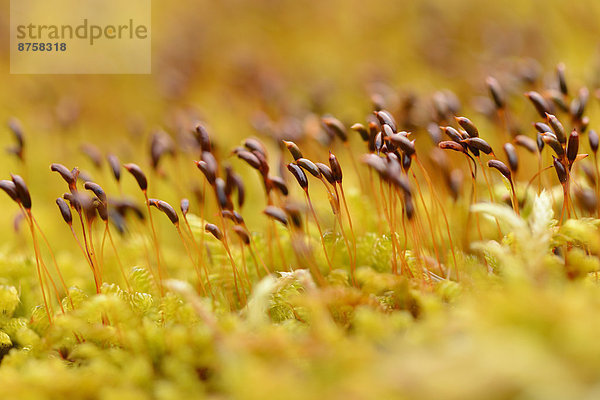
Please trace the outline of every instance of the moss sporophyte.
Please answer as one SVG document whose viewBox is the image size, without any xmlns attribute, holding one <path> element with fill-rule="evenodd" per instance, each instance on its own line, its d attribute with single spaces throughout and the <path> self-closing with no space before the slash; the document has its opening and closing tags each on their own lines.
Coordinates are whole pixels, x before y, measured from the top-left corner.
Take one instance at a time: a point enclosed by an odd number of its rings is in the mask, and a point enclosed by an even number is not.
<svg viewBox="0 0 600 400">
<path fill-rule="evenodd" d="M 102 390 L 106 399 L 114 394 L 107 387 L 118 381 L 119 396 L 169 398 L 174 394 L 225 396 L 263 380 L 275 389 L 309 381 L 306 391 L 313 394 L 334 395 L 326 390 L 332 380 L 337 393 L 363 399 L 362 388 L 382 384 L 386 389 L 374 389 L 379 397 L 411 397 L 411 385 L 434 388 L 419 380 L 443 379 L 462 358 L 478 360 L 473 369 L 498 369 L 477 354 L 484 347 L 494 361 L 508 356 L 504 352 L 518 352 L 515 371 L 529 377 L 538 361 L 550 364 L 549 374 L 557 378 L 576 363 L 587 378 L 597 377 L 598 359 L 589 357 L 574 343 L 595 337 L 600 322 L 582 323 L 598 305 L 597 274 L 600 272 L 598 137 L 587 116 L 589 91 L 567 85 L 565 65 L 559 65 L 547 87 L 524 85 L 505 90 L 505 80 L 490 77 L 481 83 L 489 106 L 484 116 L 462 114 L 457 94 L 444 90 L 424 99 L 432 112 L 418 118 L 405 110 L 411 107 L 386 109 L 383 93 L 372 92 L 373 108 L 352 125 L 331 115 L 308 114 L 303 124 L 265 120 L 256 127 L 259 137 L 245 138 L 236 146 L 214 134 L 206 122 L 195 122 L 186 115 L 176 117 L 180 131 L 153 130 L 146 155 L 112 148 L 105 153 L 89 143 L 80 148 L 95 169 L 95 180 L 83 169 L 52 163 L 49 170 L 34 171 L 26 131 L 15 117 L 8 123 L 17 143 L 10 149 L 23 173 L 0 181 L 0 185 L 20 214 L 15 221 L 20 246 L 0 248 L 0 383 L 21 372 L 33 382 L 55 375 L 61 388 L 56 393 L 71 393 L 73 381 L 82 380 L 81 394 Z M 44 200 L 42 184 L 33 172 L 65 187 Z M 535 336 L 542 346 L 563 349 L 551 357 L 537 347 L 522 344 Z M 516 388 L 528 385 L 512 374 L 501 375 Z M 20 235 L 20 220 L 27 225 L 28 237 Z M 563 323 L 579 327 L 566 336 Z M 519 339 L 506 345 L 504 334 Z M 494 350 L 501 341 L 510 350 Z"/>
</svg>

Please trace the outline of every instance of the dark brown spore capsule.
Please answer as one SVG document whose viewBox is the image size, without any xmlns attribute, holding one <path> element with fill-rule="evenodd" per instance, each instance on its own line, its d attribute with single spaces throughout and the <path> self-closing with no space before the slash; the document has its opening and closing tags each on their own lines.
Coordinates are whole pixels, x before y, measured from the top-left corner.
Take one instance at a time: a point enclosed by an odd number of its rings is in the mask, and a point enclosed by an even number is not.
<svg viewBox="0 0 600 400">
<path fill-rule="evenodd" d="M 295 160 L 297 160 L 303 157 L 302 153 L 299 148 L 294 142 L 290 141 L 286 141 L 284 140 L 283 142 L 290 153 L 294 159 Z"/>
<path fill-rule="evenodd" d="M 264 209 L 263 213 L 271 218 L 272 218 L 284 225 L 287 226 L 288 222 L 288 220 L 285 212 L 281 209 L 277 207 L 273 206 L 268 206 Z"/>
<path fill-rule="evenodd" d="M 301 228 L 302 226 L 302 215 L 300 209 L 295 205 L 291 203 L 287 203 L 284 207 L 286 212 L 288 216 L 289 221 L 297 228 Z"/>
<path fill-rule="evenodd" d="M 387 125 L 391 128 L 393 132 L 397 132 L 397 125 L 395 120 L 393 116 L 389 112 L 385 110 L 380 110 L 382 111 L 378 111 L 374 112 L 374 113 L 378 120 L 381 126 L 386 125 Z"/>
<path fill-rule="evenodd" d="M 320 172 L 317 166 L 311 161 L 305 158 L 301 158 L 301 159 L 296 160 L 297 165 L 299 166 L 308 172 L 312 175 L 317 178 L 320 178 Z"/>
<path fill-rule="evenodd" d="M 225 168 L 225 192 L 227 196 L 230 196 L 235 188 L 234 174 L 233 170 L 229 164 Z"/>
<path fill-rule="evenodd" d="M 538 150 L 538 152 L 540 152 L 541 153 L 545 145 L 545 143 L 543 140 L 543 133 L 538 133 L 536 137 L 536 142 Z"/>
<path fill-rule="evenodd" d="M 199 170 L 204 174 L 209 184 L 214 185 L 215 179 L 216 179 L 215 174 L 213 170 L 209 168 L 208 164 L 204 161 L 200 160 L 202 161 L 194 161 L 194 162 Z"/>
<path fill-rule="evenodd" d="M 219 205 L 221 209 L 231 209 L 232 207 L 231 203 L 225 191 L 225 185 L 226 185 L 224 180 L 220 178 L 216 178 L 215 183 L 215 191 Z"/>
<path fill-rule="evenodd" d="M 255 169 L 260 171 L 261 169 L 261 162 L 259 159 L 255 154 L 248 151 L 238 151 L 237 153 L 237 157 L 249 164 L 251 167 Z"/>
<path fill-rule="evenodd" d="M 547 133 L 542 136 L 542 138 L 543 142 L 552 148 L 552 149 L 559 158 L 561 158 L 565 155 L 564 149 L 560 143 L 558 141 L 555 136 Z"/>
<path fill-rule="evenodd" d="M 516 173 L 517 172 L 519 163 L 518 162 L 518 156 L 516 150 L 516 149 L 513 144 L 509 143 L 505 143 L 503 147 L 505 153 L 507 157 L 508 163 L 509 166 L 512 173 Z"/>
<path fill-rule="evenodd" d="M 158 203 L 158 207 L 169 219 L 174 225 L 178 225 L 179 221 L 178 215 L 173 207 L 165 201 L 159 200 Z"/>
<path fill-rule="evenodd" d="M 390 137 L 396 133 L 394 131 L 389 125 L 385 124 L 383 126 L 382 124 L 382 129 L 383 137 L 385 138 Z"/>
<path fill-rule="evenodd" d="M 369 166 L 379 173 L 384 178 L 387 174 L 387 164 L 384 159 L 374 154 L 366 154 L 362 157 L 361 161 Z"/>
<path fill-rule="evenodd" d="M 235 222 L 235 218 L 233 212 L 230 210 L 223 210 L 222 209 L 221 214 L 225 219 L 228 219 Z"/>
<path fill-rule="evenodd" d="M 589 91 L 586 87 L 582 87 L 579 91 L 578 96 L 571 101 L 570 112 L 572 116 L 575 120 L 581 120 L 582 117 L 589 98 Z"/>
<path fill-rule="evenodd" d="M 566 153 L 567 155 L 567 159 L 569 162 L 569 164 L 573 164 L 576 158 L 579 151 L 579 134 L 574 129 L 569 136 L 567 151 Z"/>
<path fill-rule="evenodd" d="M 94 200 L 90 196 L 84 195 L 80 193 L 76 193 L 74 196 L 77 198 L 82 210 L 89 221 L 93 221 L 97 215 L 97 211 L 96 206 Z"/>
<path fill-rule="evenodd" d="M 19 199 L 14 182 L 7 180 L 0 180 L 0 189 L 4 190 L 9 196 L 13 201 L 17 202 L 20 200 Z"/>
<path fill-rule="evenodd" d="M 441 127 L 441 128 L 448 137 L 453 141 L 459 143 L 464 139 L 462 135 L 454 128 L 449 126 L 445 127 Z"/>
<path fill-rule="evenodd" d="M 84 184 L 84 188 L 93 192 L 96 196 L 102 203 L 106 204 L 107 200 L 107 197 L 103 189 L 97 184 L 93 182 L 87 182 Z"/>
<path fill-rule="evenodd" d="M 346 129 L 342 122 L 337 119 L 333 117 L 323 117 L 322 120 L 323 125 L 330 135 L 336 136 L 345 143 L 348 139 Z"/>
<path fill-rule="evenodd" d="M 138 185 L 142 191 L 146 191 L 148 186 L 147 179 L 145 175 L 141 169 L 137 164 L 131 163 L 127 163 L 129 164 L 124 164 L 124 168 L 134 177 L 138 184 Z"/>
<path fill-rule="evenodd" d="M 250 237 L 248 233 L 242 226 L 236 225 L 231 229 L 235 232 L 245 245 L 249 245 L 250 243 Z"/>
<path fill-rule="evenodd" d="M 584 209 L 589 213 L 592 214 L 596 212 L 598 205 L 598 200 L 595 192 L 593 189 L 587 188 L 580 189 L 576 187 L 575 190 L 575 194 L 576 200 L 579 206 Z"/>
<path fill-rule="evenodd" d="M 600 140 L 598 135 L 595 130 L 590 130 L 588 134 L 588 138 L 590 147 L 593 152 L 596 153 L 598 149 Z"/>
<path fill-rule="evenodd" d="M 559 159 L 553 156 L 553 164 L 557 174 L 560 183 L 563 184 L 567 182 L 568 176 L 565 167 Z"/>
<path fill-rule="evenodd" d="M 236 188 L 237 194 L 237 198 L 238 208 L 242 208 L 245 202 L 245 186 L 240 176 L 236 174 L 233 175 L 233 180 Z"/>
<path fill-rule="evenodd" d="M 238 224 L 244 224 L 244 219 L 242 215 L 236 211 L 232 211 L 232 212 L 234 216 L 234 221 Z"/>
<path fill-rule="evenodd" d="M 552 129 L 555 134 L 557 139 L 561 144 L 565 144 L 566 142 L 566 137 L 565 130 L 563 126 L 556 116 L 555 116 L 551 114 L 546 114 L 549 123 Z"/>
<path fill-rule="evenodd" d="M 440 127 L 436 124 L 432 122 L 432 123 L 428 124 L 427 127 L 427 131 L 433 143 L 436 145 L 442 140 L 442 128 Z"/>
<path fill-rule="evenodd" d="M 548 94 L 554 105 L 564 112 L 568 112 L 569 108 L 565 101 L 565 97 L 564 96 L 560 91 L 554 90 L 548 90 Z"/>
<path fill-rule="evenodd" d="M 23 129 L 21 124 L 19 120 L 13 117 L 8 120 L 8 126 L 11 131 L 15 137 L 17 143 L 15 146 L 11 146 L 8 150 L 9 152 L 15 154 L 22 161 L 24 157 L 24 149 L 25 145 Z"/>
<path fill-rule="evenodd" d="M 517 135 L 514 139 L 515 144 L 524 148 L 531 153 L 536 153 L 538 149 L 537 150 L 537 146 L 536 141 L 526 136 L 522 135 Z"/>
<path fill-rule="evenodd" d="M 397 144 L 398 146 L 406 155 L 411 156 L 415 154 L 415 150 L 414 141 L 409 140 L 407 137 L 401 134 L 394 134 L 391 138 L 392 142 Z"/>
<path fill-rule="evenodd" d="M 76 183 L 76 179 L 70 170 L 65 166 L 61 164 L 57 163 L 53 163 L 50 167 L 51 171 L 59 173 L 69 186 L 70 189 L 74 188 Z"/>
<path fill-rule="evenodd" d="M 128 199 L 111 199 L 110 203 L 119 215 L 125 217 L 128 211 L 133 212 L 136 217 L 141 220 L 144 220 L 146 216 L 143 210 L 134 202 Z M 68 201 L 66 194 L 63 197 Z"/>
<path fill-rule="evenodd" d="M 375 136 L 374 143 L 374 147 L 375 151 L 380 152 L 381 152 L 383 145 L 384 145 L 383 134 L 384 133 L 380 132 Z"/>
<path fill-rule="evenodd" d="M 216 225 L 209 223 L 208 222 L 205 226 L 205 231 L 213 235 L 216 239 L 221 241 L 223 239 L 223 235 L 221 231 Z"/>
<path fill-rule="evenodd" d="M 266 150 L 264 146 L 259 140 L 253 138 L 249 138 L 244 141 L 244 147 L 250 151 L 253 152 L 257 152 L 261 153 L 265 158 L 266 156 Z"/>
<path fill-rule="evenodd" d="M 455 117 L 456 120 L 459 125 L 466 131 L 470 138 L 471 137 L 478 137 L 479 135 L 478 129 L 476 127 L 468 118 L 464 117 Z"/>
<path fill-rule="evenodd" d="M 370 137 L 369 132 L 365 126 L 359 123 L 357 123 L 353 125 L 349 128 L 357 132 L 358 132 L 364 142 L 368 142 Z"/>
<path fill-rule="evenodd" d="M 30 194 L 27 186 L 23 178 L 18 175 L 11 174 L 11 178 L 15 186 L 16 192 L 19 199 L 24 208 L 29 210 L 32 206 L 32 202 Z"/>
<path fill-rule="evenodd" d="M 98 198 L 94 199 L 93 204 L 98 214 L 102 220 L 103 221 L 108 221 L 108 209 L 106 203 L 101 202 Z"/>
<path fill-rule="evenodd" d="M 581 134 L 584 134 L 586 132 L 590 122 L 589 117 L 585 116 L 581 118 L 580 124 L 580 128 Z"/>
<path fill-rule="evenodd" d="M 534 125 L 535 129 L 540 133 L 551 132 L 552 130 L 552 128 L 546 124 L 541 122 L 538 122 L 534 123 Z"/>
<path fill-rule="evenodd" d="M 211 149 L 211 144 L 209 135 L 206 129 L 200 124 L 198 124 L 195 129 L 194 131 L 194 135 L 197 142 L 203 152 L 209 152 L 213 149 Z"/>
<path fill-rule="evenodd" d="M 451 150 L 460 152 L 465 153 L 465 151 L 464 147 L 460 144 L 454 141 L 443 141 L 437 144 L 440 149 L 447 150 Z"/>
<path fill-rule="evenodd" d="M 156 199 L 148 199 L 148 205 L 155 207 L 166 215 L 169 219 L 174 225 L 178 225 L 179 221 L 178 215 L 172 206 L 166 202 Z"/>
<path fill-rule="evenodd" d="M 298 165 L 289 163 L 291 164 L 287 164 L 287 168 L 292 174 L 295 178 L 301 187 L 302 189 L 307 190 L 308 188 L 308 180 L 305 173 L 304 172 Z"/>
<path fill-rule="evenodd" d="M 180 203 L 180 208 L 183 215 L 185 216 L 188 214 L 190 205 L 189 199 L 185 198 L 183 198 Z"/>
<path fill-rule="evenodd" d="M 322 163 L 315 163 L 321 174 L 331 185 L 335 185 L 335 180 L 333 177 L 333 175 L 330 167 Z"/>
<path fill-rule="evenodd" d="M 490 145 L 484 140 L 478 137 L 473 137 L 471 138 L 463 139 L 462 142 L 467 144 L 470 150 L 477 150 L 482 152 L 486 154 L 491 154 L 493 151 Z"/>
<path fill-rule="evenodd" d="M 503 93 L 499 83 L 494 77 L 489 77 L 486 79 L 486 83 L 493 101 L 497 109 L 503 109 L 505 105 Z"/>
<path fill-rule="evenodd" d="M 114 177 L 117 182 L 119 182 L 121 177 L 121 166 L 120 161 L 117 156 L 113 154 L 110 154 L 106 157 Z"/>
<path fill-rule="evenodd" d="M 273 176 L 269 177 L 269 179 L 274 186 L 276 188 L 285 196 L 287 196 L 289 192 L 287 186 L 285 182 L 281 177 L 277 176 Z"/>
<path fill-rule="evenodd" d="M 7 124 L 9 128 L 13 134 L 17 142 L 17 144 L 18 148 L 22 150 L 24 147 L 24 131 L 21 123 L 17 118 L 13 117 L 9 119 Z"/>
<path fill-rule="evenodd" d="M 547 115 L 545 114 L 551 112 L 546 101 L 542 96 L 542 95 L 535 91 L 531 91 L 524 94 L 531 102 L 534 106 L 539 115 L 543 118 Z"/>
<path fill-rule="evenodd" d="M 79 197 L 74 194 L 70 193 L 63 193 L 63 198 L 70 203 L 71 207 L 77 211 L 78 213 L 82 211 L 82 206 Z"/>
<path fill-rule="evenodd" d="M 217 174 L 218 168 L 218 164 L 216 159 L 214 155 L 210 152 L 202 152 L 201 156 L 201 160 L 205 162 L 210 171 L 216 176 Z"/>
<path fill-rule="evenodd" d="M 72 225 L 72 214 L 70 208 L 65 201 L 61 198 L 56 198 L 56 203 L 62 216 L 64 220 L 68 225 Z"/>
<path fill-rule="evenodd" d="M 342 169 L 336 156 L 330 151 L 329 154 L 329 162 L 334 180 L 339 183 L 341 183 L 343 178 Z"/>
<path fill-rule="evenodd" d="M 400 169 L 398 161 L 392 161 L 388 166 L 388 171 L 387 175 L 389 179 L 389 181 L 404 191 L 410 194 L 412 194 L 409 181 L 406 174 L 402 173 Z"/>
<path fill-rule="evenodd" d="M 569 95 L 568 94 L 568 87 L 566 82 L 565 73 L 565 64 L 561 63 L 557 65 L 557 76 L 560 92 L 565 96 Z"/>
<path fill-rule="evenodd" d="M 162 157 L 167 154 L 174 155 L 175 153 L 175 148 L 171 138 L 166 132 L 161 131 L 157 131 L 152 135 L 150 148 L 151 164 L 153 169 L 156 170 L 159 164 Z"/>
<path fill-rule="evenodd" d="M 102 154 L 99 149 L 95 146 L 89 143 L 85 143 L 80 146 L 80 150 L 89 158 L 96 168 L 101 168 L 103 159 Z"/>
<path fill-rule="evenodd" d="M 208 182 L 212 185 L 214 185 L 217 173 L 218 165 L 212 153 L 207 152 L 203 152 L 201 161 L 197 161 L 195 162 L 198 168 L 202 171 L 206 178 Z"/>
<path fill-rule="evenodd" d="M 265 155 L 259 152 L 253 150 L 252 154 L 259 160 L 260 165 L 258 169 L 261 174 L 265 179 L 268 175 L 269 169 L 270 169 L 266 158 Z"/>
<path fill-rule="evenodd" d="M 408 172 L 412 163 L 412 158 L 406 154 L 402 154 L 401 160 L 402 162 L 402 167 L 405 172 Z"/>
<path fill-rule="evenodd" d="M 498 160 L 489 160 L 487 164 L 489 166 L 488 167 L 496 169 L 506 178 L 510 180 L 512 179 L 511 171 L 509 169 L 504 163 Z"/>
<path fill-rule="evenodd" d="M 376 139 L 378 135 L 378 131 L 377 124 L 374 122 L 369 122 L 368 126 L 369 130 L 369 135 L 368 148 L 369 152 L 374 152 L 377 150 L 376 145 Z"/>
</svg>

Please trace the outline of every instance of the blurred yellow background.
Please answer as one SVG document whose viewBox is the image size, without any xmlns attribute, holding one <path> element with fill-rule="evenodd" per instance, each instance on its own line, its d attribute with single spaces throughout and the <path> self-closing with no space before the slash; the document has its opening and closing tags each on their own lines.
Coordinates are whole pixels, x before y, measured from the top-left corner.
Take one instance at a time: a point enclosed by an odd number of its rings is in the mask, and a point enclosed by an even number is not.
<svg viewBox="0 0 600 400">
<path fill-rule="evenodd" d="M 340 0 L 326 1 L 259 0 L 191 1 L 166 2 L 156 0 L 152 12 L 153 62 L 151 75 L 9 75 L 8 1 L 4 2 L 0 22 L 0 123 L 15 115 L 22 121 L 27 139 L 28 175 L 34 199 L 46 196 L 48 201 L 37 209 L 48 208 L 56 218 L 53 199 L 63 192 L 63 183 L 47 169 L 51 162 L 60 162 L 90 171 L 93 167 L 79 149 L 83 141 L 119 155 L 123 161 L 134 161 L 148 167 L 148 137 L 159 126 L 175 137 L 182 128 L 182 110 L 206 122 L 217 144 L 227 150 L 240 143 L 241 138 L 257 134 L 251 121 L 261 111 L 275 120 L 284 115 L 304 116 L 309 110 L 319 114 L 330 113 L 347 122 L 361 121 L 370 110 L 370 90 L 383 83 L 394 90 L 428 96 L 438 89 L 449 88 L 460 96 L 468 116 L 473 97 L 486 95 L 485 76 L 504 77 L 539 72 L 542 80 L 558 62 L 565 62 L 572 87 L 587 84 L 593 92 L 600 80 L 600 1 L 567 2 L 558 0 L 480 2 L 467 0 L 377 1 Z M 25 173 L 15 158 L 8 155 L 0 159 L 0 178 L 12 172 Z M 1 128 L 0 150 L 15 141 L 7 128 Z M 0 226 L 9 226 L 13 212 L 0 216 Z M 188 174 L 198 174 L 191 163 Z"/>
</svg>

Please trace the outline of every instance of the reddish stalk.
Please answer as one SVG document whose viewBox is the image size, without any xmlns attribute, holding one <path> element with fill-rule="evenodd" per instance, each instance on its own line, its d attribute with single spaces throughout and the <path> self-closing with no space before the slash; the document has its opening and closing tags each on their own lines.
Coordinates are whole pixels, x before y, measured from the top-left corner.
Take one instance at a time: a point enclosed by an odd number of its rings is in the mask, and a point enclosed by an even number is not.
<svg viewBox="0 0 600 400">
<path fill-rule="evenodd" d="M 109 241 L 113 250 L 119 266 L 120 271 L 123 277 L 125 283 L 127 287 L 128 291 L 132 292 L 132 288 L 125 272 L 124 268 L 113 240 L 112 235 L 109 228 L 109 224 L 107 220 L 106 223 L 105 221 L 106 225 L 105 231 L 108 235 Z"/>
<path fill-rule="evenodd" d="M 332 271 L 333 269 L 332 265 L 327 252 L 323 234 L 315 211 L 311 201 L 309 193 L 307 188 L 304 188 L 304 190 L 309 207 L 316 225 L 317 226 L 320 237 L 322 246 L 326 260 L 328 264 L 329 270 Z"/>
<path fill-rule="evenodd" d="M 352 241 L 353 243 L 353 251 L 355 263 L 356 263 L 357 251 L 356 243 L 356 239 L 353 227 L 352 219 L 349 210 L 346 199 L 342 183 L 341 182 L 339 183 L 340 193 L 342 198 L 342 202 L 344 206 L 344 209 L 346 213 L 350 229 Z"/>
<path fill-rule="evenodd" d="M 496 203 L 495 197 L 486 172 L 480 157 L 478 155 L 476 158 L 481 168 L 482 174 L 483 174 L 490 197 L 490 199 L 492 203 Z M 502 230 L 501 230 L 499 222 L 497 218 L 494 218 L 497 226 L 498 232 L 501 239 L 503 236 Z"/>
<path fill-rule="evenodd" d="M 202 280 L 199 274 L 197 263 L 194 260 L 185 239 L 183 234 L 178 223 L 174 225 L 182 243 L 185 249 L 186 253 L 192 264 L 195 268 L 198 276 L 203 296 L 207 294 L 206 289 Z"/>
<path fill-rule="evenodd" d="M 418 165 L 424 176 L 430 191 L 432 193 L 433 197 L 438 204 L 446 227 L 446 231 L 450 247 L 452 254 L 454 265 L 457 281 L 459 280 L 459 276 L 458 265 L 457 261 L 451 233 L 447 216 L 445 212 L 444 207 L 435 189 L 427 172 L 418 157 L 414 156 L 415 159 Z"/>
<path fill-rule="evenodd" d="M 379 178 L 380 193 L 382 200 L 384 211 L 384 215 L 388 223 L 390 230 L 390 236 L 392 248 L 392 274 L 398 274 L 397 249 L 395 230 L 391 220 L 390 210 L 391 204 L 388 206 L 385 196 L 383 186 L 383 182 L 381 178 Z"/>
<path fill-rule="evenodd" d="M 58 276 L 62 286 L 71 305 L 73 309 L 74 307 L 70 293 L 59 268 L 54 254 L 46 237 L 30 210 L 29 209 L 28 213 L 31 219 L 34 223 L 38 230 L 48 250 L 50 255 L 53 262 L 54 267 Z"/>
<path fill-rule="evenodd" d="M 26 218 L 32 235 L 32 239 L 34 244 L 34 251 L 36 256 L 36 260 L 40 259 L 39 260 L 39 264 L 41 265 L 41 271 L 45 274 L 47 283 L 46 284 L 49 291 L 50 289 L 50 284 L 54 290 L 55 296 L 63 314 L 65 313 L 64 308 L 62 304 L 62 300 L 54 280 L 49 272 L 45 263 L 41 255 L 41 251 L 38 243 L 35 237 L 34 220 L 30 209 L 26 209 Z M 50 311 L 54 314 L 51 302 L 50 305 Z M 50 300 L 50 296 L 48 293 L 49 298 Z"/>
<path fill-rule="evenodd" d="M 221 241 L 225 249 L 231 265 L 233 274 L 235 288 L 238 299 L 245 305 L 247 301 L 245 290 L 241 290 L 242 296 L 240 296 L 240 291 L 238 285 L 238 279 L 242 283 L 241 279 L 238 272 L 237 267 L 231 253 L 228 243 L 226 228 L 225 222 L 221 212 L 219 212 L 219 219 L 221 224 L 223 237 Z"/>
<path fill-rule="evenodd" d="M 425 201 L 419 184 L 418 183 L 416 175 L 413 170 L 411 171 L 416 185 L 420 200 L 423 205 L 430 232 L 436 258 L 440 272 L 444 275 L 443 271 L 437 243 L 433 226 L 429 212 L 427 209 Z"/>
<path fill-rule="evenodd" d="M 244 247 L 245 245 L 242 239 L 240 237 L 239 239 L 241 251 L 242 263 L 244 273 L 248 286 L 250 293 L 252 290 L 252 285 L 249 276 L 247 268 L 247 263 L 246 263 Z"/>
<path fill-rule="evenodd" d="M 40 258 L 39 251 L 35 237 L 35 233 L 33 227 L 33 223 L 28 218 L 28 223 L 32 236 L 34 246 L 34 250 L 36 261 L 36 267 L 38 278 L 38 282 L 39 282 L 42 294 L 44 305 L 50 326 L 53 324 L 52 316 L 53 312 L 51 313 L 47 298 L 46 297 L 46 293 L 43 282 L 41 269 L 40 262 Z"/>
<path fill-rule="evenodd" d="M 163 281 L 163 273 L 160 258 L 160 252 L 158 239 L 155 228 L 152 215 L 148 201 L 149 200 L 146 189 L 143 189 L 142 191 L 144 195 L 147 209 L 149 217 L 150 224 L 152 232 L 155 250 L 155 254 L 157 262 L 157 268 L 159 288 L 162 297 L 164 295 L 164 288 L 162 283 Z"/>
<path fill-rule="evenodd" d="M 198 281 L 199 279 L 199 284 L 203 287 L 201 272 L 199 268 L 205 269 L 204 270 L 207 281 L 207 285 L 213 302 L 215 298 L 210 281 L 208 269 L 203 259 L 203 252 L 196 242 L 188 220 L 186 215 L 184 213 L 183 217 L 188 233 L 191 238 L 192 243 L 194 247 L 198 254 L 198 263 L 195 267 Z"/>
<path fill-rule="evenodd" d="M 96 290 L 99 295 L 101 293 L 102 279 L 100 267 L 96 258 L 95 253 L 93 241 L 91 221 L 86 217 L 86 222 L 89 234 L 89 246 L 88 250 L 89 256 L 94 266 L 94 277 L 96 285 Z"/>
</svg>

